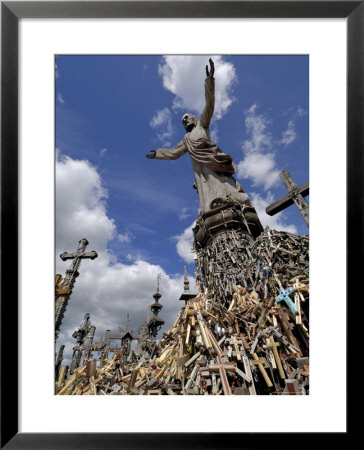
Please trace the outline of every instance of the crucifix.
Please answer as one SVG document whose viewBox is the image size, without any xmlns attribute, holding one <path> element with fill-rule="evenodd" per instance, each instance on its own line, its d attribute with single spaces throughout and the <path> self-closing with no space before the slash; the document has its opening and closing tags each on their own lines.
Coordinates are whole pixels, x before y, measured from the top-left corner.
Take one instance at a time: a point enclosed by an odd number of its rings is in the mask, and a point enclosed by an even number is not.
<svg viewBox="0 0 364 450">
<path fill-rule="evenodd" d="M 307 202 L 304 197 L 309 196 L 309 182 L 305 183 L 298 187 L 288 171 L 286 169 L 280 173 L 280 177 L 283 182 L 288 190 L 288 194 L 287 194 L 275 202 L 270 205 L 266 208 L 266 213 L 271 216 L 272 216 L 285 209 L 294 203 L 295 203 L 305 222 L 308 227 L 309 225 L 309 206 Z"/>
<path fill-rule="evenodd" d="M 285 289 L 281 288 L 277 297 L 275 297 L 275 302 L 278 303 L 282 301 L 284 301 L 291 311 L 294 314 L 298 313 L 298 309 L 289 296 L 294 292 L 294 288 L 290 287 L 289 287 Z"/>
<path fill-rule="evenodd" d="M 221 358 L 218 354 L 217 359 L 218 364 L 210 364 L 208 367 L 209 370 L 218 370 L 220 375 L 221 383 L 222 381 L 223 390 L 225 395 L 232 395 L 230 386 L 228 380 L 226 371 L 233 371 L 235 372 L 236 367 L 236 363 L 230 363 L 224 364 Z"/>
<path fill-rule="evenodd" d="M 91 259 L 91 260 L 95 259 L 98 255 L 96 251 L 85 252 L 86 247 L 90 243 L 84 238 L 79 241 L 79 245 L 77 251 L 74 253 L 65 252 L 60 255 L 60 258 L 64 261 L 71 259 L 72 263 L 70 267 L 66 272 L 66 279 L 69 280 L 69 285 L 72 290 L 76 276 L 77 277 L 79 275 L 78 270 L 80 266 L 82 259 Z"/>
<path fill-rule="evenodd" d="M 85 252 L 86 247 L 90 243 L 84 238 L 79 241 L 79 245 L 77 251 L 74 253 L 63 252 L 59 257 L 64 261 L 69 260 L 69 259 L 73 260 L 71 266 L 66 271 L 66 276 L 64 280 L 68 285 L 69 293 L 64 295 L 62 298 L 57 298 L 57 305 L 55 315 L 55 339 L 57 339 L 59 334 L 60 328 L 69 299 L 76 279 L 79 275 L 78 269 L 79 269 L 82 259 L 94 259 L 98 256 L 97 251 Z"/>
</svg>

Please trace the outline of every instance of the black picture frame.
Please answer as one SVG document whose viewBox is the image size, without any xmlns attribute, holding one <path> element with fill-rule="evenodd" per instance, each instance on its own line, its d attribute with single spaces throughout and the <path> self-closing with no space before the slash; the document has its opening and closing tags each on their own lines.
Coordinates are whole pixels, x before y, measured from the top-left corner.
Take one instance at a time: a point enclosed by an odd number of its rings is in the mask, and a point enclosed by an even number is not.
<svg viewBox="0 0 364 450">
<path fill-rule="evenodd" d="M 303 433 L 299 440 L 288 433 L 278 435 L 250 433 L 18 433 L 18 426 L 17 358 L 18 340 L 18 326 L 16 322 L 18 315 L 18 180 L 18 21 L 23 18 L 238 18 L 347 18 L 347 209 L 347 298 L 355 297 L 355 285 L 362 277 L 361 272 L 362 264 L 353 262 L 363 255 L 363 198 L 364 100 L 364 1 L 242 1 L 231 1 L 200 1 L 192 2 L 176 1 L 69 1 L 65 2 L 59 1 L 1 1 L 1 8 L 1 327 L 1 358 L 0 373 L 1 395 L 1 448 L 12 449 L 89 449 L 118 448 L 122 449 L 159 448 L 251 448 L 293 445 L 296 449 L 313 436 L 309 433 Z M 347 433 L 337 433 L 334 442 L 338 444 L 349 437 L 350 425 L 348 420 Z M 327 435 L 320 436 L 316 433 L 313 439 L 326 441 Z M 338 213 L 344 213 L 343 206 L 339 204 Z M 262 411 L 265 418 L 268 411 Z"/>
</svg>

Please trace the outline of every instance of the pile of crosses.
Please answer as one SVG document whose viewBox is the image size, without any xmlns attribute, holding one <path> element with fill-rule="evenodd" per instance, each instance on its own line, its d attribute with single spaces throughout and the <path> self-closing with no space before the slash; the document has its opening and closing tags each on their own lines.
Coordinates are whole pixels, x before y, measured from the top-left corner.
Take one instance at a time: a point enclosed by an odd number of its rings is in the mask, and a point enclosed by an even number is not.
<svg viewBox="0 0 364 450">
<path fill-rule="evenodd" d="M 197 252 L 197 279 L 200 292 L 193 298 L 186 300 L 170 330 L 164 333 L 158 344 L 148 339 L 138 345 L 139 351 L 131 351 L 131 357 L 125 358 L 123 349 L 103 355 L 99 360 L 92 358 L 67 377 L 63 367 L 56 383 L 56 394 L 62 395 L 307 395 L 309 391 L 309 338 L 308 315 L 309 291 L 308 250 L 308 236 L 300 236 L 266 229 L 260 236 L 243 247 L 231 246 L 226 235 L 213 241 L 230 249 L 223 254 L 225 259 L 231 258 L 230 271 L 225 271 L 224 280 L 230 280 L 225 290 L 216 268 L 220 257 L 216 252 L 216 263 L 211 249 Z"/>
</svg>

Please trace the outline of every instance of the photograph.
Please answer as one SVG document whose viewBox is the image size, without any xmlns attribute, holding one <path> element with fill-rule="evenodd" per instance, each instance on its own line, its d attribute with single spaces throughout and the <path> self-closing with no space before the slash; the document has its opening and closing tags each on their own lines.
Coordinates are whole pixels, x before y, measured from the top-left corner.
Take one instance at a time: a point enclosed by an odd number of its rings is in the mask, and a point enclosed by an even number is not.
<svg viewBox="0 0 364 450">
<path fill-rule="evenodd" d="M 349 390 L 349 299 L 356 296 L 362 266 L 356 262 L 363 246 L 363 88 L 364 2 L 304 0 L 284 1 L 153 1 L 9 1 L 1 1 L 1 282 L 0 447 L 72 449 L 254 448 L 311 444 L 332 434 L 338 444 L 350 437 Z"/>
<path fill-rule="evenodd" d="M 309 116 L 309 54 L 54 54 L 55 148 L 55 242 L 54 395 L 309 395 Z"/>
</svg>

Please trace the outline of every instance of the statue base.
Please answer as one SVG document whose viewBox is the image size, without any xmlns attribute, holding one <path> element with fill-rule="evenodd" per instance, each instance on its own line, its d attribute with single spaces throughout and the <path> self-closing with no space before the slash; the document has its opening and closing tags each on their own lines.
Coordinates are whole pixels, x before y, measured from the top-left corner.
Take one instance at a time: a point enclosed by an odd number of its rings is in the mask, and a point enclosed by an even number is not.
<svg viewBox="0 0 364 450">
<path fill-rule="evenodd" d="M 200 215 L 197 220 L 196 225 L 193 229 L 194 235 L 194 245 L 196 250 L 206 247 L 210 244 L 214 236 L 229 229 L 234 229 L 241 232 L 247 233 L 254 241 L 264 230 L 253 206 L 247 205 L 241 205 L 237 202 L 233 200 L 226 200 L 217 198 L 211 203 L 211 210 Z"/>
</svg>

